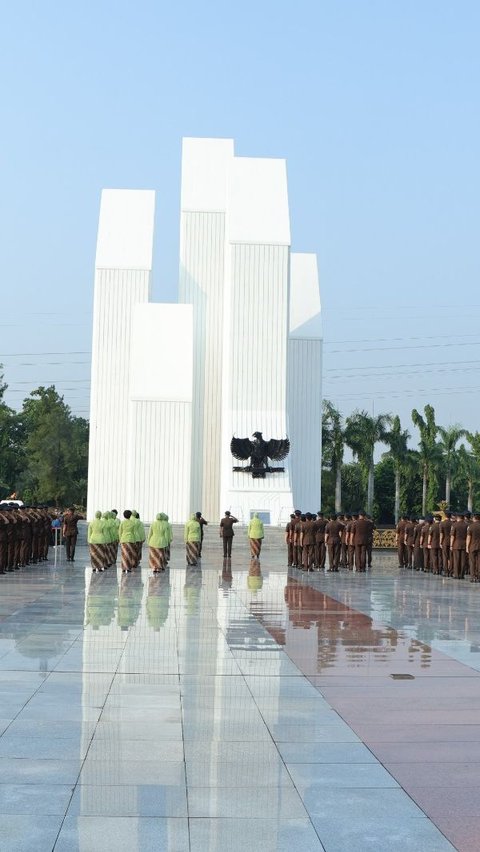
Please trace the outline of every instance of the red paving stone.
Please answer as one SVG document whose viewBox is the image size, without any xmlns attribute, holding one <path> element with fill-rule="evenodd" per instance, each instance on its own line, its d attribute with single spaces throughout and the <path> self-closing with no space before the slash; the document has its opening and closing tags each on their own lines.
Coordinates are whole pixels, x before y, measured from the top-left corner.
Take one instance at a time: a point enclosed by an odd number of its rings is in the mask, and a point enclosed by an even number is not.
<svg viewBox="0 0 480 852">
<path fill-rule="evenodd" d="M 289 624 L 282 639 L 286 652 L 397 781 L 446 836 L 455 847 L 463 852 L 480 852 L 480 673 L 387 625 L 374 623 L 371 617 L 354 609 L 317 589 L 289 578 L 285 593 Z M 312 643 L 299 641 L 299 629 L 317 629 L 318 643 L 312 654 Z M 415 680 L 392 681 L 391 673 L 413 673 Z M 268 616 L 256 614 L 268 629 Z"/>
</svg>

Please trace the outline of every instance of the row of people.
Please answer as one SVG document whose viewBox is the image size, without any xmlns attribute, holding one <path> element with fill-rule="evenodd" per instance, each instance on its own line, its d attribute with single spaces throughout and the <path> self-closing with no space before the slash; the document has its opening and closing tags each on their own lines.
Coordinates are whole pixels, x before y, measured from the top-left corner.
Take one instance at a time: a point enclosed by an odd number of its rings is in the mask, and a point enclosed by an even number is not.
<svg viewBox="0 0 480 852">
<path fill-rule="evenodd" d="M 51 533 L 51 526 L 54 513 L 45 506 L 20 506 L 16 504 L 0 505 L 0 574 L 47 560 Z"/>
<path fill-rule="evenodd" d="M 419 517 L 402 515 L 396 527 L 396 542 L 399 567 L 460 579 L 470 574 L 470 583 L 480 583 L 480 513 L 467 511 L 455 512 L 447 511 L 444 515 L 436 514 Z"/>
<path fill-rule="evenodd" d="M 295 567 L 308 571 L 325 571 L 327 551 L 329 563 L 328 572 L 338 572 L 340 567 L 364 573 L 371 566 L 373 543 L 374 521 L 362 510 L 352 514 L 348 513 L 343 515 L 332 513 L 326 518 L 322 511 L 304 514 L 297 509 L 290 517 L 285 529 L 285 540 L 287 548 L 287 567 Z"/>
</svg>

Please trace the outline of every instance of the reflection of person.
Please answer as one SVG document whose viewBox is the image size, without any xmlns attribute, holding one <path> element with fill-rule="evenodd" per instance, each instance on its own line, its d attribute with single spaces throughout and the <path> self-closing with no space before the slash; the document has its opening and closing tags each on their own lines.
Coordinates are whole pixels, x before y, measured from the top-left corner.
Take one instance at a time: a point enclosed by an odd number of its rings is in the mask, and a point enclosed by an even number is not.
<svg viewBox="0 0 480 852">
<path fill-rule="evenodd" d="M 250 542 L 250 549 L 252 558 L 258 559 L 260 554 L 262 543 L 264 536 L 264 525 L 256 512 L 255 512 L 248 525 L 248 535 Z"/>
<path fill-rule="evenodd" d="M 252 591 L 256 591 L 261 589 L 263 585 L 263 576 L 262 576 L 260 563 L 257 558 L 252 558 L 250 562 L 249 572 L 247 579 L 247 587 Z"/>
<path fill-rule="evenodd" d="M 201 512 L 197 511 L 195 516 L 198 521 L 200 525 L 201 531 L 201 537 L 200 541 L 199 546 L 198 556 L 201 557 L 203 543 L 204 533 L 204 526 L 208 525 L 208 523 L 203 517 Z"/>
<path fill-rule="evenodd" d="M 171 591 L 169 575 L 168 570 L 159 577 L 149 577 L 148 592 L 146 603 L 146 609 L 147 619 L 150 626 L 154 631 L 158 631 L 165 623 L 168 616 L 169 608 L 170 591 Z"/>
<path fill-rule="evenodd" d="M 238 522 L 238 519 L 236 518 L 227 510 L 220 522 L 220 535 L 223 539 L 223 553 L 224 557 L 230 557 L 232 549 L 232 542 L 234 534 L 233 528 L 233 524 Z"/>
<path fill-rule="evenodd" d="M 70 507 L 66 512 L 64 516 L 63 527 L 63 536 L 65 540 L 66 556 L 66 562 L 73 562 L 74 560 L 76 543 L 78 535 L 78 523 L 79 517 L 75 512 L 73 507 Z"/>
<path fill-rule="evenodd" d="M 115 612 L 115 595 L 117 591 L 117 586 L 114 577 L 113 579 L 114 585 L 112 586 L 112 580 L 108 579 L 107 575 L 92 575 L 89 587 L 86 604 L 86 616 L 87 624 L 90 624 L 93 630 L 97 630 L 102 626 L 108 626 L 112 622 Z"/>
<path fill-rule="evenodd" d="M 186 547 L 186 557 L 187 565 L 192 566 L 197 565 L 198 551 L 201 539 L 201 528 L 195 514 L 192 514 L 190 518 L 186 523 L 184 529 L 184 539 Z"/>
<path fill-rule="evenodd" d="M 164 571 L 167 563 L 166 558 L 166 553 L 170 540 L 170 526 L 164 513 L 158 513 L 155 520 L 150 527 L 148 539 L 149 553 L 149 566 L 153 573 L 157 573 L 160 571 Z"/>
<path fill-rule="evenodd" d="M 228 591 L 232 586 L 233 578 L 231 564 L 231 559 L 225 557 L 223 560 L 221 580 L 219 582 L 219 586 L 223 589 L 224 593 Z"/>
<path fill-rule="evenodd" d="M 144 524 L 141 522 L 139 513 L 134 510 L 131 515 L 135 517 L 136 524 L 135 529 L 135 543 L 137 551 L 137 562 L 135 567 L 138 567 L 140 565 L 142 558 L 142 551 L 143 543 L 146 537 L 145 532 Z"/>
<path fill-rule="evenodd" d="M 200 567 L 193 571 L 191 566 L 187 566 L 185 577 L 184 594 L 187 610 L 187 614 L 194 614 L 198 609 L 199 600 L 202 583 L 202 571 Z"/>
<path fill-rule="evenodd" d="M 141 572 L 131 577 L 122 576 L 120 582 L 118 598 L 117 621 L 123 632 L 127 630 L 134 625 L 140 612 L 143 590 L 143 584 L 141 580 Z"/>
<path fill-rule="evenodd" d="M 89 522 L 87 532 L 87 541 L 89 546 L 91 566 L 93 572 L 102 572 L 106 564 L 106 522 L 100 511 L 96 511 L 94 520 Z"/>
</svg>

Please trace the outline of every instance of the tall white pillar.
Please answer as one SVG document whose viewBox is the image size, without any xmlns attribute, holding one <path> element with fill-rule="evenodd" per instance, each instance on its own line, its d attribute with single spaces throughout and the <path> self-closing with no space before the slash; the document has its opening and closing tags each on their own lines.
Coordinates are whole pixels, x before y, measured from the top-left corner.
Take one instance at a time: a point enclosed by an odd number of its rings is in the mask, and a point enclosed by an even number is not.
<svg viewBox="0 0 480 852">
<path fill-rule="evenodd" d="M 222 419 L 222 511 L 228 508 L 245 523 L 253 511 L 265 512 L 271 523 L 277 523 L 282 514 L 291 510 L 292 504 L 288 458 L 277 465 L 286 467 L 284 472 L 268 474 L 265 479 L 252 479 L 251 474 L 232 471 L 232 465 L 239 465 L 230 454 L 230 442 L 233 435 L 240 438 L 251 437 L 254 431 L 261 431 L 265 440 L 288 437 L 286 388 L 289 299 L 289 273 L 290 231 L 285 160 L 235 158 L 230 165 L 228 189 L 227 220 L 228 251 L 226 269 L 224 321 Z"/>
<path fill-rule="evenodd" d="M 179 301 L 193 305 L 194 350 L 193 361 L 193 402 L 191 488 L 191 507 L 202 511 L 205 517 L 212 520 L 218 516 L 220 499 L 221 433 L 221 403 L 225 245 L 225 224 L 227 193 L 227 174 L 234 152 L 232 139 L 218 139 L 187 138 L 183 140 L 182 163 Z"/>
<path fill-rule="evenodd" d="M 317 511 L 321 506 L 322 405 L 322 333 L 320 296 L 316 254 L 291 253 L 290 299 L 290 331 L 288 347 L 288 409 L 291 444 L 290 459 L 293 495 L 295 507 L 307 511 Z"/>
<path fill-rule="evenodd" d="M 135 304 L 148 302 L 150 293 L 155 195 L 153 191 L 105 190 L 102 193 L 96 255 L 93 318 L 88 489 L 87 509 L 89 516 L 97 509 L 123 508 L 127 491 L 128 465 L 126 460 L 129 444 L 129 395 L 132 317 Z"/>
</svg>

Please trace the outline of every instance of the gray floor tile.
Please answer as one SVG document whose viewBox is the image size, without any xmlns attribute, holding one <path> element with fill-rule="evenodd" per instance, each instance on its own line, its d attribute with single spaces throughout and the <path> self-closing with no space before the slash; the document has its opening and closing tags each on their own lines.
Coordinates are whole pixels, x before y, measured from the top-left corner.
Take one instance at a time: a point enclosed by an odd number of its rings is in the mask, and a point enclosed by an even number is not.
<svg viewBox="0 0 480 852">
<path fill-rule="evenodd" d="M 0 814 L 52 815 L 64 815 L 72 794 L 72 786 L 56 784 L 8 784 L 0 783 Z"/>
<path fill-rule="evenodd" d="M 55 760 L 43 759 L 37 760 L 24 758 L 20 759 L 3 757 L 0 761 L 0 780 L 6 784 L 37 784 L 50 783 L 64 785 L 75 784 L 79 774 L 81 765 L 81 760 Z"/>
<path fill-rule="evenodd" d="M 349 849 L 358 852 L 415 852 L 454 852 L 454 848 L 435 826 L 426 817 L 404 820 L 397 822 L 393 815 L 388 819 L 383 821 L 352 820 L 348 818 L 337 819 L 333 818 L 327 819 L 313 818 L 314 826 L 326 852 L 344 852 Z"/>
<path fill-rule="evenodd" d="M 230 819 L 220 818 L 190 819 L 191 852 L 261 852 L 311 852 L 322 852 L 323 848 L 311 823 L 307 820 L 283 819 L 284 818 L 273 819 L 254 818 L 250 819 Z"/>
<path fill-rule="evenodd" d="M 5 814 L 0 817 L 0 847 L 3 852 L 49 852 L 53 849 L 58 832 L 62 823 L 63 816 L 42 816 L 19 814 Z"/>
<path fill-rule="evenodd" d="M 281 814 L 284 819 L 306 819 L 307 814 L 301 799 L 296 790 L 292 788 L 234 787 L 230 788 L 212 787 L 188 787 L 189 817 L 212 817 L 261 818 L 272 813 Z"/>
<path fill-rule="evenodd" d="M 294 764 L 323 763 L 329 764 L 336 763 L 344 764 L 365 763 L 377 764 L 377 760 L 369 749 L 362 743 L 356 742 L 350 743 L 308 743 L 302 742 L 290 743 L 278 742 L 278 750 L 285 762 Z"/>
<path fill-rule="evenodd" d="M 107 852 L 131 852 L 138 850 L 145 852 L 190 852 L 188 826 L 187 818 L 163 818 L 141 817 L 137 818 L 93 816 L 67 816 L 61 830 L 54 852 Z"/>
<path fill-rule="evenodd" d="M 203 761 L 187 761 L 186 765 L 187 783 L 189 787 L 203 786 L 246 787 L 250 785 L 254 787 L 273 787 L 277 786 L 290 787 L 292 783 L 291 778 L 280 758 L 275 762 L 271 761 L 267 762 L 253 758 L 248 761 L 242 762 L 223 762 L 212 759 Z"/>
<path fill-rule="evenodd" d="M 176 786 L 185 785 L 185 763 L 171 761 L 167 762 L 138 760 L 123 760 L 118 755 L 111 760 L 103 759 L 98 760 L 88 757 L 83 764 L 78 784 L 97 785 L 163 785 L 171 785 Z"/>
<path fill-rule="evenodd" d="M 185 786 L 164 786 L 160 784 L 150 785 L 115 785 L 101 784 L 100 786 L 88 785 L 81 785 L 76 788 L 68 811 L 69 816 L 81 816 L 129 817 L 141 816 L 164 817 L 187 817 L 187 799 Z"/>
<path fill-rule="evenodd" d="M 286 764 L 295 785 L 301 793 L 311 787 L 346 787 L 350 788 L 361 787 L 397 787 L 398 785 L 394 778 L 380 765 L 371 763 L 363 764 L 356 763 L 352 764 L 330 764 L 311 763 L 307 764 Z"/>
</svg>

